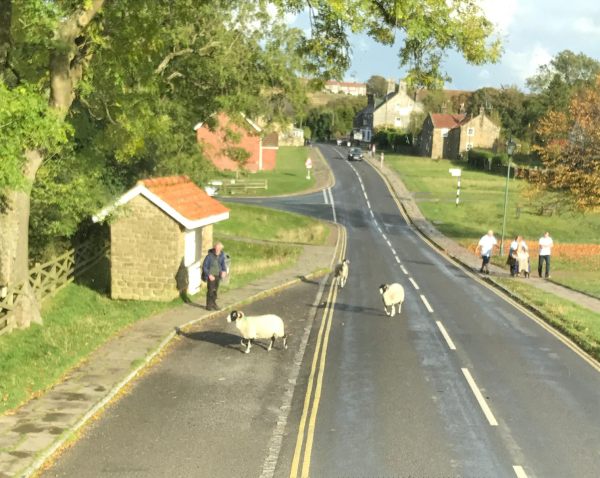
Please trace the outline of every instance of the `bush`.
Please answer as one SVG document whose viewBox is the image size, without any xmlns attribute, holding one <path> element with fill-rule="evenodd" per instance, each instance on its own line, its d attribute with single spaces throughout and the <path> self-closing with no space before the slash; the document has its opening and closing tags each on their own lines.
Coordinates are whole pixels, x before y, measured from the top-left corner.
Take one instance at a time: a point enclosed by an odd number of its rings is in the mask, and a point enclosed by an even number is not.
<svg viewBox="0 0 600 478">
<path fill-rule="evenodd" d="M 413 146 L 412 141 L 412 135 L 402 130 L 393 128 L 383 128 L 375 131 L 372 142 L 376 144 L 379 149 L 391 149 L 398 152 L 400 149 Z"/>
</svg>

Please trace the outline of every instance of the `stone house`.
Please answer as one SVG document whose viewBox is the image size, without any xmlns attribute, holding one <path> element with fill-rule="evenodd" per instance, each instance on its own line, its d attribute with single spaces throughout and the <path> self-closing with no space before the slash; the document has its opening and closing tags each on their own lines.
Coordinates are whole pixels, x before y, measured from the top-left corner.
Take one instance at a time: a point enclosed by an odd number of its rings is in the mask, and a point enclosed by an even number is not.
<svg viewBox="0 0 600 478">
<path fill-rule="evenodd" d="M 481 110 L 479 115 L 472 117 L 462 114 L 430 113 L 424 122 L 420 138 L 419 149 L 420 155 L 436 159 L 444 158 L 455 159 L 469 150 L 475 148 L 482 148 L 491 149 L 495 147 L 499 138 L 501 128 L 497 125 Z"/>
<path fill-rule="evenodd" d="M 494 123 L 485 113 L 481 108 L 480 114 L 474 117 L 465 118 L 458 128 L 450 130 L 448 135 L 445 154 L 446 158 L 454 159 L 474 148 L 491 149 L 495 149 L 498 143 L 501 127 Z"/>
<path fill-rule="evenodd" d="M 467 116 L 463 114 L 431 113 L 425 118 L 421 134 L 419 145 L 419 151 L 421 156 L 426 156 L 435 159 L 439 159 L 445 157 L 445 150 L 449 131 L 459 127 L 461 123 Z"/>
<path fill-rule="evenodd" d="M 276 162 L 276 156 L 278 148 L 278 134 L 267 134 L 254 122 L 243 116 L 239 122 L 232 121 L 230 117 L 222 113 L 213 116 L 214 126 L 205 121 L 194 125 L 198 142 L 202 147 L 207 158 L 220 170 L 238 171 L 243 166 L 228 154 L 232 148 L 241 148 L 248 152 L 249 156 L 242 169 L 252 172 L 274 169 Z"/>
<path fill-rule="evenodd" d="M 166 301 L 171 300 L 181 293 L 196 294 L 201 288 L 201 262 L 213 243 L 213 224 L 229 218 L 229 210 L 219 202 L 209 196 L 186 176 L 172 176 L 142 180 L 133 188 L 120 197 L 116 202 L 104 209 L 93 218 L 97 223 L 110 215 L 111 279 L 111 298 L 117 299 L 154 300 Z"/>
<path fill-rule="evenodd" d="M 388 80 L 388 87 L 386 96 L 381 101 L 375 101 L 374 95 L 368 95 L 368 103 L 367 107 L 357 113 L 354 119 L 353 126 L 355 140 L 359 137 L 362 142 L 370 142 L 375 130 L 382 127 L 390 127 L 404 129 L 409 126 L 411 115 L 414 112 L 422 112 L 423 108 L 422 104 L 416 101 L 408 95 L 406 82 L 400 82 L 398 86 L 393 80 Z"/>
</svg>

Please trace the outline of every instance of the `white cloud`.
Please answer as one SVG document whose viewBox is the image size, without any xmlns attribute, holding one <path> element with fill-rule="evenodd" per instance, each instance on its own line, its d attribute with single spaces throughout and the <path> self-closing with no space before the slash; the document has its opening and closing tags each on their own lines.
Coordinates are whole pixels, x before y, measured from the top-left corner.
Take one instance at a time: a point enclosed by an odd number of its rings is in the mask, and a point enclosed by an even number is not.
<svg viewBox="0 0 600 478">
<path fill-rule="evenodd" d="M 589 35 L 589 34 L 596 35 L 600 35 L 600 26 L 595 24 L 592 19 L 585 17 L 580 17 L 574 20 L 573 27 L 576 32 Z"/>
<path fill-rule="evenodd" d="M 271 20 L 281 19 L 285 24 L 289 25 L 295 22 L 297 16 L 295 13 L 287 12 L 283 13 L 283 17 L 278 7 L 272 3 L 268 3 L 267 6 L 267 12 L 271 18 Z"/>
<path fill-rule="evenodd" d="M 491 74 L 489 70 L 487 69 L 483 69 L 478 73 L 478 77 L 483 80 L 489 79 L 491 76 Z"/>
<path fill-rule="evenodd" d="M 511 50 L 507 51 L 503 63 L 502 61 L 503 66 L 507 67 L 513 70 L 520 81 L 523 81 L 536 73 L 539 66 L 549 63 L 553 56 L 548 50 L 539 44 L 535 44 L 531 49 L 523 51 L 518 51 Z"/>
<path fill-rule="evenodd" d="M 479 4 L 486 16 L 496 27 L 501 34 L 506 34 L 510 25 L 513 21 L 518 9 L 517 0 L 505 0 L 501 1 L 495 0 L 479 0 Z"/>
</svg>

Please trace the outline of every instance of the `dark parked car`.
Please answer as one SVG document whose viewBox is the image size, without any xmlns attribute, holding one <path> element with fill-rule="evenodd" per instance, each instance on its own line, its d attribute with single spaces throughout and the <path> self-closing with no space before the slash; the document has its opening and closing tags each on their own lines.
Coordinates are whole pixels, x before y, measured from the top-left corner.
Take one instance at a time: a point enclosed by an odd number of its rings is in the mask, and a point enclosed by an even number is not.
<svg viewBox="0 0 600 478">
<path fill-rule="evenodd" d="M 347 158 L 349 160 L 355 160 L 359 161 L 364 159 L 362 158 L 364 158 L 362 149 L 357 147 L 353 147 L 349 150 Z"/>
</svg>

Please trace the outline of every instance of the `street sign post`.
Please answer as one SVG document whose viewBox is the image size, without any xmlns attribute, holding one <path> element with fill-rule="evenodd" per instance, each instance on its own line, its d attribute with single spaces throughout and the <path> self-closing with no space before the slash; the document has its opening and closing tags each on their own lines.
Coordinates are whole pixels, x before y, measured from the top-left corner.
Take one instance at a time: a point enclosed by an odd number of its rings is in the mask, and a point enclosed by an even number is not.
<svg viewBox="0 0 600 478">
<path fill-rule="evenodd" d="M 457 177 L 457 183 L 456 202 L 456 206 L 458 206 L 460 201 L 460 194 L 461 178 L 461 174 L 462 172 L 460 168 L 450 168 L 449 171 L 452 176 L 453 177 Z"/>
<path fill-rule="evenodd" d="M 312 161 L 310 157 L 308 158 L 307 158 L 305 162 L 305 166 L 307 170 L 307 174 L 306 179 L 310 179 L 310 175 L 312 167 Z"/>
</svg>

